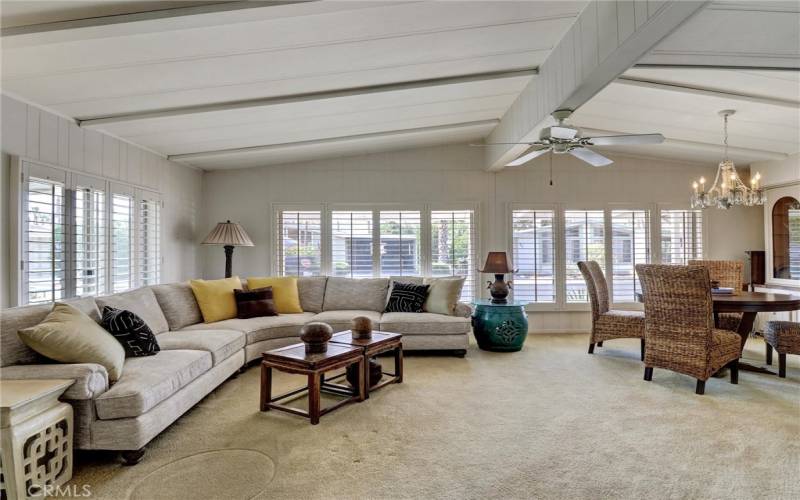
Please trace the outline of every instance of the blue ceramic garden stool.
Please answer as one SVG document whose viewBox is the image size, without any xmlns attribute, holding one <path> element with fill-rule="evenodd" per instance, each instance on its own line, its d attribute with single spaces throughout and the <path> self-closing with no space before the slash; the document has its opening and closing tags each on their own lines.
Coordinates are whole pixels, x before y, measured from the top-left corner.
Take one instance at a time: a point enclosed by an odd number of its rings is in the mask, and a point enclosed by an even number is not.
<svg viewBox="0 0 800 500">
<path fill-rule="evenodd" d="M 499 352 L 512 352 L 521 350 L 527 335 L 528 327 L 528 322 L 524 307 L 525 303 L 510 301 L 503 304 L 492 303 L 491 300 L 479 300 L 474 302 L 475 310 L 472 318 L 473 332 L 480 349 Z"/>
</svg>

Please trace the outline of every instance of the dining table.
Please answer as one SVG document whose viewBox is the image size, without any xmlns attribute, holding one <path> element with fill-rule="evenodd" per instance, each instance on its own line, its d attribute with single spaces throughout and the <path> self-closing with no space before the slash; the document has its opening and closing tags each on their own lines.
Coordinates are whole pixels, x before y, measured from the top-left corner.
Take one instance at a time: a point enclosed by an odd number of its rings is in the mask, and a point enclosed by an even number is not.
<svg viewBox="0 0 800 500">
<path fill-rule="evenodd" d="M 741 337 L 740 356 L 743 351 L 746 341 L 752 331 L 756 317 L 759 312 L 784 312 L 800 310 L 800 296 L 796 295 L 748 291 L 740 291 L 735 294 L 726 294 L 712 293 L 713 309 L 715 324 L 718 324 L 718 314 L 723 313 L 741 313 L 742 317 L 736 333 Z M 772 374 L 776 373 L 764 368 L 739 361 L 739 370 Z M 636 293 L 637 301 L 644 302 L 644 294 Z"/>
</svg>

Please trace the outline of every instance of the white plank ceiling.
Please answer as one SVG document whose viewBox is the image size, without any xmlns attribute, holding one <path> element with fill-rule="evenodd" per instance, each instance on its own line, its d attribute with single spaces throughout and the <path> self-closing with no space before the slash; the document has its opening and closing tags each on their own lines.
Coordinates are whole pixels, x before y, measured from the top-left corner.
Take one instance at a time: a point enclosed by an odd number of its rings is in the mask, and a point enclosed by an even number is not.
<svg viewBox="0 0 800 500">
<path fill-rule="evenodd" d="M 134 143 L 205 169 L 238 168 L 451 142 L 470 142 L 488 135 L 587 2 L 312 2 L 280 5 L 255 3 L 214 11 L 190 10 L 202 2 L 181 3 L 186 15 L 133 17 L 152 10 L 174 8 L 177 2 L 74 2 L 68 9 L 63 2 L 3 2 L 2 91 Z M 718 160 L 722 125 L 716 111 L 730 108 L 738 110 L 731 122 L 731 144 L 740 148 L 734 160 L 748 162 L 800 150 L 800 82 L 797 71 L 763 71 L 748 69 L 688 69 L 641 67 L 631 69 L 573 114 L 573 123 L 585 128 L 628 133 L 662 132 L 670 140 L 664 145 L 629 152 L 708 161 Z M 756 60 L 771 67 L 800 67 L 800 15 L 796 2 L 761 2 L 757 3 L 714 3 L 669 36 L 641 62 L 648 64 L 754 65 Z M 72 19 L 97 16 L 106 22 L 68 22 Z M 67 21 L 39 29 L 35 23 Z"/>
</svg>

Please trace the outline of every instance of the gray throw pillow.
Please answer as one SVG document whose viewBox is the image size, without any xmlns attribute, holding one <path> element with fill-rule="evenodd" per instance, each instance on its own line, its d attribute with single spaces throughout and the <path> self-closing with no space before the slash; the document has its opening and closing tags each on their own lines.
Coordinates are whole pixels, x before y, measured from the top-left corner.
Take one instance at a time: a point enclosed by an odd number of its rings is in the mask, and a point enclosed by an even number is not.
<svg viewBox="0 0 800 500">
<path fill-rule="evenodd" d="M 425 278 L 424 282 L 430 286 L 424 308 L 426 312 L 448 315 L 454 315 L 461 293 L 465 279 L 464 277 L 444 277 L 442 278 Z"/>
</svg>

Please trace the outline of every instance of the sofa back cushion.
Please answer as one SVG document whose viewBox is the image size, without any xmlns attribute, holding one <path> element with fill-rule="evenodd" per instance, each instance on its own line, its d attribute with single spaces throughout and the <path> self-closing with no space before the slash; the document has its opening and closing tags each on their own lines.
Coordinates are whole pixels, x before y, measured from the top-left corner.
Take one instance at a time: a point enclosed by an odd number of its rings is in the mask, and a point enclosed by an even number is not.
<svg viewBox="0 0 800 500">
<path fill-rule="evenodd" d="M 0 311 L 0 366 L 7 366 L 11 365 L 41 363 L 44 358 L 36 352 L 23 343 L 18 334 L 20 330 L 34 326 L 43 321 L 53 308 L 53 304 L 41 304 L 7 309 Z M 99 323 L 100 315 L 94 298 L 83 298 L 63 301 L 83 312 Z"/>
<path fill-rule="evenodd" d="M 169 330 L 173 331 L 182 329 L 186 326 L 203 322 L 203 317 L 191 287 L 188 282 L 176 283 L 156 285 L 151 287 L 168 323 Z"/>
<path fill-rule="evenodd" d="M 326 285 L 328 277 L 323 276 L 317 276 L 313 277 L 298 277 L 297 283 L 298 287 L 299 297 L 301 307 L 304 312 L 312 312 L 317 313 L 322 312 L 325 294 Z"/>
<path fill-rule="evenodd" d="M 160 307 L 153 290 L 149 287 L 145 287 L 113 295 L 96 298 L 98 308 L 102 309 L 107 306 L 117 309 L 121 309 L 130 311 L 142 318 L 154 334 L 159 334 L 169 330 L 169 325 Z"/>
<path fill-rule="evenodd" d="M 351 279 L 353 278 L 330 277 L 327 281 L 323 307 L 323 311 L 340 310 L 368 310 L 382 312 L 386 304 L 389 282 L 389 278 Z"/>
</svg>

